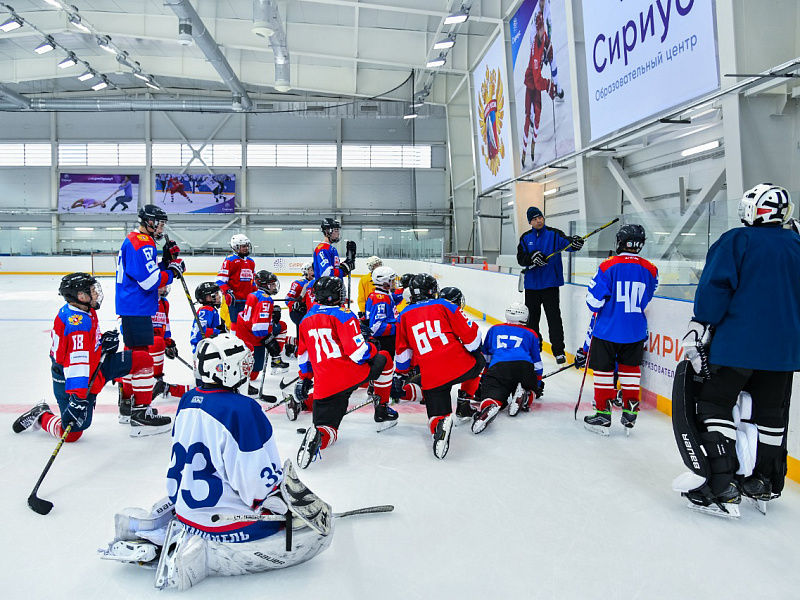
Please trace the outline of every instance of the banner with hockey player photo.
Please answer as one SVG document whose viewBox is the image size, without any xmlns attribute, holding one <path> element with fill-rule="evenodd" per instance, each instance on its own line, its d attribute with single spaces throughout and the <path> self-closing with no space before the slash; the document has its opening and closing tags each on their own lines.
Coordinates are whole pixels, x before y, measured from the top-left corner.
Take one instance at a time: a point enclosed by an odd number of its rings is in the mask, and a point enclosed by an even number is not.
<svg viewBox="0 0 800 600">
<path fill-rule="evenodd" d="M 58 213 L 81 213 L 90 214 L 120 212 L 130 210 L 135 214 L 138 209 L 139 181 L 139 175 L 110 175 L 61 173 L 60 178 L 58 198 Z"/>
<path fill-rule="evenodd" d="M 573 118 L 565 0 L 525 0 L 509 22 L 511 41 L 513 73 L 513 86 L 516 104 L 516 121 L 521 173 L 535 169 L 575 150 L 575 138 Z"/>
<path fill-rule="evenodd" d="M 219 213 L 231 214 L 235 213 L 235 198 L 236 174 L 182 174 L 155 174 L 155 189 L 153 197 L 153 203 L 162 208 L 168 213 Z"/>
<path fill-rule="evenodd" d="M 511 121 L 508 80 L 503 37 L 499 35 L 472 74 L 474 91 L 475 126 L 478 140 L 478 160 L 480 176 L 480 187 L 481 191 L 513 178 L 513 156 L 510 133 Z"/>
<path fill-rule="evenodd" d="M 711 1 L 685 0 L 593 0 L 583 1 L 583 21 L 587 74 L 588 104 L 590 111 L 592 140 L 719 89 L 719 80 L 714 5 Z"/>
</svg>

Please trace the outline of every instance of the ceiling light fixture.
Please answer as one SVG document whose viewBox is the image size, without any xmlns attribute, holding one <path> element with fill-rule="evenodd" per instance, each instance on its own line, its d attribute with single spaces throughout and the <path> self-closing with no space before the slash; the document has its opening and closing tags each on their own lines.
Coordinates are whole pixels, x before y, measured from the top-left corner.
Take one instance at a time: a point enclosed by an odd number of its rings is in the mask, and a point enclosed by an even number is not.
<svg viewBox="0 0 800 600">
<path fill-rule="evenodd" d="M 162 89 L 160 87 L 152 82 L 146 80 L 145 85 L 148 87 L 152 89 L 158 90 Z"/>
<path fill-rule="evenodd" d="M 136 77 L 146 82 L 150 82 L 150 77 L 144 74 L 139 71 L 136 71 L 132 74 Z"/>
<path fill-rule="evenodd" d="M 99 91 L 108 87 L 110 85 L 104 76 L 101 81 L 96 84 L 92 86 L 92 90 Z"/>
<path fill-rule="evenodd" d="M 362 231 L 373 232 L 379 232 L 383 229 L 379 228 L 362 228 Z"/>
<path fill-rule="evenodd" d="M 418 116 L 415 110 L 412 109 L 412 112 L 408 113 L 403 116 L 404 119 L 416 119 Z"/>
<path fill-rule="evenodd" d="M 62 8 L 61 2 L 60 2 L 57 0 L 45 0 L 45 2 L 60 9 Z"/>
<path fill-rule="evenodd" d="M 282 231 L 282 228 L 278 227 L 267 227 L 262 229 L 264 230 L 262 231 Z"/>
<path fill-rule="evenodd" d="M 58 67 L 64 69 L 72 67 L 77 65 L 77 60 L 74 54 L 70 53 L 67 58 L 58 63 Z"/>
<path fill-rule="evenodd" d="M 426 64 L 426 68 L 438 68 L 446 64 L 446 53 L 440 53 L 438 57 L 427 62 Z"/>
<path fill-rule="evenodd" d="M 419 99 L 419 100 L 411 104 L 411 107 L 415 109 L 420 108 L 424 106 L 424 101 L 421 99 Z"/>
<path fill-rule="evenodd" d="M 113 54 L 117 54 L 116 50 L 111 46 L 111 38 L 108 36 L 97 36 L 97 44 L 104 50 L 108 52 Z"/>
<path fill-rule="evenodd" d="M 35 48 L 34 47 L 34 52 L 41 55 L 49 52 L 55 49 L 55 45 L 49 35 L 44 42 Z"/>
<path fill-rule="evenodd" d="M 90 70 L 77 77 L 81 81 L 87 81 L 95 77 L 96 73 L 94 71 Z"/>
<path fill-rule="evenodd" d="M 0 31 L 9 32 L 17 29 L 22 27 L 23 21 L 19 17 L 12 13 L 12 17 L 0 25 Z"/>
<path fill-rule="evenodd" d="M 681 152 L 681 156 L 686 157 L 694 155 L 703 152 L 715 149 L 720 146 L 720 142 L 716 139 L 715 141 L 704 144 L 699 145 L 685 150 Z"/>
<path fill-rule="evenodd" d="M 558 187 L 547 190 L 543 192 L 543 196 L 548 196 L 557 193 L 560 189 L 561 188 Z"/>
<path fill-rule="evenodd" d="M 462 23 L 466 21 L 469 17 L 469 10 L 462 5 L 461 9 L 455 13 L 451 14 L 444 19 L 444 25 L 453 25 Z"/>
<path fill-rule="evenodd" d="M 452 48 L 455 44 L 455 34 L 451 34 L 445 38 L 436 42 L 433 47 L 434 49 L 438 50 L 442 50 Z"/>
<path fill-rule="evenodd" d="M 76 14 L 71 14 L 69 17 L 69 22 L 76 28 L 86 33 L 91 33 L 91 30 L 84 24 L 83 24 L 80 16 Z"/>
</svg>

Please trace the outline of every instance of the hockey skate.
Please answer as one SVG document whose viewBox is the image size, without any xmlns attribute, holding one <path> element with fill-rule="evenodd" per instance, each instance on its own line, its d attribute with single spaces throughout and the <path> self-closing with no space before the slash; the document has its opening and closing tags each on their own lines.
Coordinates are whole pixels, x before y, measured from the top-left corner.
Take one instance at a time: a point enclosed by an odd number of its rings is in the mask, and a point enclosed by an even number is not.
<svg viewBox="0 0 800 600">
<path fill-rule="evenodd" d="M 99 549 L 100 558 L 106 560 L 112 560 L 135 564 L 146 567 L 155 569 L 160 552 L 160 548 L 151 542 L 143 540 L 130 541 L 126 540 L 121 540 L 110 543 L 107 549 Z"/>
<path fill-rule="evenodd" d="M 565 94 L 563 88 L 559 87 L 558 85 L 556 93 L 554 98 L 555 102 L 562 103 L 564 102 L 564 98 Z"/>
<path fill-rule="evenodd" d="M 636 422 L 638 414 L 639 400 L 630 400 L 625 402 L 625 405 L 620 420 L 621 424 L 626 428 L 626 435 L 630 435 L 630 431 L 634 426 Z"/>
<path fill-rule="evenodd" d="M 460 421 L 462 424 L 471 421 L 476 413 L 476 409 L 472 408 L 471 402 L 475 399 L 459 388 L 458 393 L 455 415 Z"/>
<path fill-rule="evenodd" d="M 741 491 L 747 500 L 760 512 L 766 516 L 767 510 L 767 501 L 780 497 L 780 493 L 773 494 L 770 480 L 755 473 L 743 480 L 740 485 Z"/>
<path fill-rule="evenodd" d="M 611 423 L 611 410 L 608 411 L 597 411 L 595 415 L 587 416 L 584 417 L 584 426 L 586 430 L 608 437 Z"/>
<path fill-rule="evenodd" d="M 494 419 L 500 411 L 501 405 L 497 401 L 491 400 L 485 400 L 482 404 L 480 411 L 474 415 L 471 429 L 474 434 L 481 433 Z"/>
<path fill-rule="evenodd" d="M 519 384 L 510 403 L 508 405 L 508 413 L 510 417 L 514 417 L 518 415 L 523 406 L 530 403 L 530 393 Z"/>
<path fill-rule="evenodd" d="M 168 384 L 164 382 L 163 375 L 161 376 L 156 376 L 156 381 L 152 393 L 152 401 L 160 397 L 165 395 L 168 388 Z"/>
<path fill-rule="evenodd" d="M 132 400 L 131 398 L 123 398 L 121 397 L 118 404 L 119 410 L 118 422 L 121 424 L 130 424 Z"/>
<path fill-rule="evenodd" d="M 444 459 L 448 453 L 449 447 L 449 441 L 453 424 L 453 417 L 452 414 L 446 416 L 438 421 L 433 436 L 433 452 L 436 457 L 440 459 Z"/>
<path fill-rule="evenodd" d="M 279 355 L 272 358 L 271 363 L 271 375 L 277 375 L 282 374 L 288 372 L 290 365 L 281 359 Z"/>
<path fill-rule="evenodd" d="M 148 405 L 135 405 L 131 407 L 130 422 L 131 428 L 130 437 L 140 437 L 154 435 L 171 431 L 172 425 L 172 421 L 170 417 L 158 414 L 157 409 Z"/>
<path fill-rule="evenodd" d="M 379 433 L 397 425 L 398 413 L 386 404 L 381 404 L 378 396 L 373 397 L 374 411 L 374 420 L 377 425 L 376 431 Z"/>
<path fill-rule="evenodd" d="M 738 487 L 734 482 L 730 482 L 724 491 L 716 496 L 712 496 L 706 484 L 700 488 L 682 493 L 689 501 L 688 508 L 697 512 L 725 518 L 736 519 L 740 518 L 740 512 L 739 505 L 741 501 L 741 494 Z"/>
<path fill-rule="evenodd" d="M 291 421 L 296 421 L 300 412 L 302 409 L 302 404 L 300 401 L 296 400 L 294 396 L 288 393 L 285 397 L 285 407 L 287 418 Z"/>
<path fill-rule="evenodd" d="M 16 419 L 12 424 L 12 428 L 15 433 L 20 433 L 31 428 L 36 429 L 41 427 L 40 423 L 42 415 L 47 412 L 52 412 L 49 406 L 46 402 L 42 401 Z"/>
<path fill-rule="evenodd" d="M 297 455 L 297 464 L 299 468 L 304 469 L 308 467 L 312 461 L 321 456 L 320 451 L 322 440 L 321 432 L 313 425 L 307 429 Z"/>
</svg>

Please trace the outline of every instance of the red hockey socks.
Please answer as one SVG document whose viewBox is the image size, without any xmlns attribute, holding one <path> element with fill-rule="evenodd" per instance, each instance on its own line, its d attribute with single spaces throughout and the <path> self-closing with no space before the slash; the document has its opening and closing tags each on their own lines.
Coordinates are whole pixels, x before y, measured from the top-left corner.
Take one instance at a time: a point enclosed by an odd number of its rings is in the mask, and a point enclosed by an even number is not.
<svg viewBox="0 0 800 600">
<path fill-rule="evenodd" d="M 594 388 L 594 394 L 595 404 L 597 411 L 608 411 L 608 401 L 616 396 L 616 389 L 614 385 L 614 373 L 610 372 L 593 370 Z"/>
<path fill-rule="evenodd" d="M 41 417 L 41 427 L 53 436 L 60 439 L 64 433 L 64 429 L 62 425 L 62 421 L 60 417 L 56 417 L 52 412 L 44 412 Z M 71 431 L 66 438 L 65 442 L 69 443 L 77 441 L 82 435 L 83 431 Z"/>
<path fill-rule="evenodd" d="M 630 408 L 632 401 L 638 404 L 640 393 L 640 385 L 641 371 L 639 366 L 618 365 L 618 371 L 619 381 L 621 385 L 622 393 L 622 397 L 625 408 Z"/>
<path fill-rule="evenodd" d="M 140 349 L 134 349 L 132 353 L 131 380 L 132 392 L 135 405 L 142 406 L 151 404 L 152 400 L 152 394 L 155 383 L 154 375 L 153 360 L 149 353 Z"/>
<path fill-rule="evenodd" d="M 480 384 L 480 377 L 476 377 L 461 383 L 460 389 L 466 393 L 469 397 L 474 398 Z"/>
<path fill-rule="evenodd" d="M 154 342 L 148 349 L 150 355 L 153 361 L 154 376 L 159 377 L 163 375 L 163 371 L 165 355 L 165 343 L 164 338 L 155 335 Z"/>
<path fill-rule="evenodd" d="M 374 392 L 380 399 L 380 404 L 385 404 L 389 403 L 391 386 L 394 374 L 394 362 L 388 352 L 382 351 L 380 352 L 387 358 L 383 371 L 374 381 Z"/>
<path fill-rule="evenodd" d="M 317 428 L 321 435 L 321 444 L 320 449 L 324 449 L 328 447 L 336 442 L 338 438 L 338 429 L 328 426 L 321 426 Z"/>
</svg>

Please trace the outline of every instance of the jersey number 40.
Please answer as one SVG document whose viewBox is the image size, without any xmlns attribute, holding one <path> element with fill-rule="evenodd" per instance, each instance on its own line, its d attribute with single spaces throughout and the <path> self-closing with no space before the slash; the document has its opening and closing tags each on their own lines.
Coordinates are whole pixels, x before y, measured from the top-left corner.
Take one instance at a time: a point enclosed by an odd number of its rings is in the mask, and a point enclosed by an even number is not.
<svg viewBox="0 0 800 600">
<path fill-rule="evenodd" d="M 616 301 L 624 303 L 624 312 L 629 313 L 641 313 L 642 311 L 640 304 L 646 289 L 645 283 L 634 281 L 617 281 L 617 288 Z"/>
</svg>

